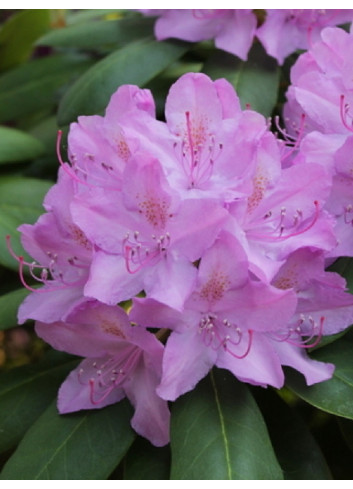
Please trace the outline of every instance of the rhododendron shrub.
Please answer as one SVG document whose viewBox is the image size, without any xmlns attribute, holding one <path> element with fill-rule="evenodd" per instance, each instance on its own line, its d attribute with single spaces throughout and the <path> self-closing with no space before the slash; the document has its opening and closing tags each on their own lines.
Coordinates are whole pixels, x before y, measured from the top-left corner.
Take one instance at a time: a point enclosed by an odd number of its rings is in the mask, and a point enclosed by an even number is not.
<svg viewBox="0 0 353 489">
<path fill-rule="evenodd" d="M 5 272 L 23 287 L 2 296 L 5 330 L 17 321 L 20 332 L 30 331 L 30 351 L 23 365 L 3 373 L 4 388 L 0 387 L 0 434 L 0 453 L 4 453 L 3 478 L 20 478 L 117 479 L 227 479 L 340 478 L 328 468 L 338 465 L 327 454 L 327 445 L 309 431 L 299 414 L 303 407 L 320 427 L 337 416 L 345 434 L 336 433 L 348 453 L 353 415 L 352 340 L 353 307 L 351 262 L 353 243 L 351 73 L 351 33 L 337 26 L 351 21 L 351 10 L 184 10 L 122 11 L 97 21 L 98 11 L 72 13 L 71 25 L 50 31 L 36 42 L 54 50 L 23 65 L 23 70 L 43 70 L 52 60 L 76 66 L 79 79 L 60 85 L 57 128 L 31 109 L 6 119 L 6 130 L 28 138 L 18 142 L 17 152 L 40 135 L 48 148 L 47 131 L 51 132 L 50 149 L 57 149 L 51 165 L 48 155 L 0 181 L 0 205 L 4 215 L 3 234 L 4 266 L 18 270 Z M 16 86 L 16 72 L 23 81 L 21 66 L 0 76 L 0 87 Z M 280 66 L 296 49 L 307 50 L 296 57 L 288 81 Z M 5 164 L 17 148 L 5 136 Z M 48 171 L 54 181 L 49 185 L 38 179 Z M 211 40 L 229 55 L 221 56 L 207 41 Z M 30 151 L 18 160 L 34 159 Z M 79 38 L 82 28 L 93 34 Z M 352 467 L 343 466 L 348 479 Z"/>
<path fill-rule="evenodd" d="M 312 294 L 309 310 L 300 298 L 303 279 L 292 280 L 291 269 L 302 265 L 299 257 L 315 252 L 328 255 L 337 245 L 333 217 L 323 210 L 333 182 L 329 175 L 319 164 L 309 163 L 282 168 L 279 144 L 262 116 L 249 109 L 242 111 L 233 88 L 223 79 L 213 81 L 204 74 L 187 73 L 173 84 L 166 101 L 166 123 L 155 119 L 152 94 L 133 86 L 122 86 L 112 98 L 103 117 L 83 116 L 71 126 L 68 138 L 69 164 L 61 160 L 60 179 L 45 199 L 46 213 L 33 225 L 20 226 L 23 246 L 39 263 L 31 265 L 18 256 L 23 282 L 32 292 L 20 308 L 20 319 L 37 319 L 36 333 L 58 349 L 88 357 L 65 382 L 60 391 L 58 408 L 61 413 L 100 407 L 119 401 L 125 392 L 137 409 L 131 424 L 158 446 L 168 442 L 168 409 L 164 400 L 173 400 L 191 389 L 215 366 L 229 370 L 240 380 L 256 385 L 282 387 L 285 379 L 280 365 L 290 365 L 303 373 L 309 385 L 332 377 L 334 366 L 310 360 L 303 351 L 318 344 L 323 335 L 340 332 L 353 322 L 353 299 L 345 290 L 345 281 L 336 281 L 335 298 L 327 299 L 331 280 L 321 289 L 314 284 L 325 276 L 324 265 L 313 268 L 307 294 Z M 151 410 L 163 413 L 155 422 L 160 435 L 152 429 L 152 414 L 137 403 L 142 390 L 140 376 L 146 380 L 144 386 Z M 34 275 L 39 267 L 43 287 L 37 290 L 28 285 L 22 275 L 26 265 Z M 170 331 L 165 346 L 157 340 L 151 351 L 143 349 L 154 337 L 148 328 Z M 115 143 L 124 148 L 125 159 L 108 164 L 109 152 Z M 130 316 L 118 316 L 116 303 L 133 300 Z M 89 126 L 96 144 L 88 154 L 82 139 Z M 331 309 L 337 307 L 344 312 L 331 322 Z M 153 377 L 149 380 L 152 359 L 156 361 L 158 344 L 160 361 L 153 366 Z M 59 194 L 65 198 L 61 205 L 55 197 Z M 98 332 L 90 333 L 90 320 Z M 133 298 L 143 291 L 145 298 Z"/>
</svg>

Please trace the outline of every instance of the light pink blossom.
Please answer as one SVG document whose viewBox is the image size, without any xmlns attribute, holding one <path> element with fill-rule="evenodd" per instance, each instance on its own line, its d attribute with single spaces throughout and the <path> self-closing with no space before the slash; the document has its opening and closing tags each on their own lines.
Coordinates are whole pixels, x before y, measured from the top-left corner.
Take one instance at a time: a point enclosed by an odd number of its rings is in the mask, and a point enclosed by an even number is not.
<svg viewBox="0 0 353 489">
<path fill-rule="evenodd" d="M 171 10 L 168 9 L 164 10 L 140 10 L 146 15 L 157 15 L 159 17 L 155 25 L 155 34 L 157 39 L 161 40 L 169 38 L 175 38 L 195 42 L 214 39 L 216 47 L 233 54 L 245 60 L 252 44 L 256 28 L 257 20 L 252 10 L 246 9 L 229 10 L 225 9 L 216 9 L 212 10 L 202 9 L 179 9 Z"/>
<path fill-rule="evenodd" d="M 299 49 L 308 49 L 318 40 L 321 32 L 324 27 L 338 25 L 351 22 L 353 18 L 353 10 L 295 9 L 267 9 L 265 21 L 256 31 L 256 35 L 264 46 L 267 53 L 276 58 L 279 64 L 283 64 L 286 57 Z"/>
<path fill-rule="evenodd" d="M 36 333 L 55 348 L 77 355 L 86 357 L 64 382 L 59 390 L 58 405 L 59 412 L 63 414 L 84 409 L 96 409 L 118 402 L 126 396 L 134 406 L 135 412 L 131 422 L 133 429 L 157 446 L 163 446 L 169 442 L 169 410 L 166 402 L 159 397 L 155 391 L 161 377 L 163 346 L 152 333 L 138 326 L 131 326 L 126 314 L 120 307 L 112 307 L 92 302 L 79 309 L 68 317 L 66 322 L 56 322 L 49 324 L 36 322 Z"/>
</svg>

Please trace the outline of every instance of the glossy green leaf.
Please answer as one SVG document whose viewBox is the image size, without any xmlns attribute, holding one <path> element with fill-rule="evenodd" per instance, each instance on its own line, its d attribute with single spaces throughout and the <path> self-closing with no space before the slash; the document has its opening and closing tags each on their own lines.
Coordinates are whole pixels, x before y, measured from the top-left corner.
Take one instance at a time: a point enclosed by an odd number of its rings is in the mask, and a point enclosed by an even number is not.
<svg viewBox="0 0 353 489">
<path fill-rule="evenodd" d="M 22 131 L 16 129 L 0 126 L 0 164 L 3 163 L 17 162 L 32 159 L 38 157 L 44 150 L 44 146 L 34 137 Z"/>
<path fill-rule="evenodd" d="M 266 422 L 277 458 L 282 468 L 286 480 L 312 480 L 333 479 L 330 471 L 319 445 L 312 435 L 309 428 L 304 421 L 295 410 L 291 408 L 271 389 L 255 388 L 254 392 L 256 400 Z"/>
<path fill-rule="evenodd" d="M 138 437 L 126 455 L 124 462 L 124 480 L 164 480 L 169 479 L 170 469 L 170 446 L 160 447 L 155 447 L 146 439 Z"/>
<path fill-rule="evenodd" d="M 33 50 L 33 44 L 35 40 L 46 32 L 50 26 L 50 10 L 46 9 L 27 9 L 19 12 L 11 16 L 3 26 L 0 32 L 0 71 L 16 65 L 24 61 L 29 57 Z"/>
<path fill-rule="evenodd" d="M 102 409 L 86 411 L 65 415 L 59 415 L 56 408 L 56 404 L 52 403 L 28 431 L 15 452 L 5 466 L 0 477 L 5 480 L 16 479 L 36 480 L 40 479 L 55 480 L 101 480 L 107 478 L 118 464 L 134 440 L 135 435 L 130 426 L 131 408 L 126 399 L 116 404 Z"/>
<path fill-rule="evenodd" d="M 0 453 L 17 445 L 30 427 L 56 397 L 58 389 L 60 385 L 67 375 L 77 364 L 77 360 L 73 360 L 73 357 L 59 352 L 50 351 L 48 355 L 41 361 L 36 364 L 28 365 L 0 374 Z"/>
<path fill-rule="evenodd" d="M 10 234 L 12 247 L 17 254 L 23 254 L 23 250 L 19 238 L 20 234 L 17 230 L 18 226 L 24 223 L 33 224 L 44 211 L 42 204 L 45 195 L 53 183 L 45 181 L 29 178 L 22 178 L 8 177 L 0 180 L 0 264 L 5 266 L 14 270 L 18 270 L 18 264 L 14 258 L 9 253 L 6 243 L 6 236 Z"/>
<path fill-rule="evenodd" d="M 240 99 L 243 110 L 248 104 L 252 110 L 255 110 L 267 117 L 271 116 L 277 101 L 279 87 L 280 71 L 276 61 L 268 56 L 260 44 L 255 44 L 252 48 L 246 62 L 228 53 L 222 51 L 218 51 L 209 58 L 204 66 L 203 71 L 213 79 L 226 78 L 234 87 Z"/>
<path fill-rule="evenodd" d="M 34 59 L 8 72 L 0 77 L 0 122 L 16 120 L 19 118 L 46 108 L 52 108 L 57 104 L 65 87 L 74 80 L 83 72 L 92 65 L 92 61 L 87 56 L 81 55 L 54 55 L 49 57 Z"/>
<path fill-rule="evenodd" d="M 154 19 L 134 17 L 135 18 L 124 18 L 116 20 L 104 20 L 80 24 L 69 25 L 64 28 L 51 31 L 39 39 L 36 44 L 40 45 L 56 47 L 68 47 L 90 49 L 97 49 L 102 46 L 107 46 L 116 47 L 120 44 L 130 42 L 149 35 L 153 32 Z"/>
<path fill-rule="evenodd" d="M 347 336 L 327 346 L 312 353 L 311 358 L 324 362 L 333 363 L 336 367 L 332 379 L 311 386 L 307 386 L 302 375 L 295 371 L 291 370 L 286 373 L 286 385 L 296 394 L 307 402 L 320 409 L 329 413 L 348 418 L 353 419 L 353 341 L 348 339 Z"/>
<path fill-rule="evenodd" d="M 147 38 L 146 39 L 134 42 L 110 54 L 87 71 L 66 93 L 59 106 L 58 119 L 60 125 L 64 125 L 76 119 L 79 115 L 88 114 L 95 114 L 104 110 L 111 96 L 121 84 L 134 84 L 143 86 L 185 53 L 187 49 L 186 44 L 179 42 L 160 42 Z"/>
<path fill-rule="evenodd" d="M 71 11 L 67 12 L 66 20 L 69 25 L 74 24 L 86 22 L 95 19 L 100 19 L 109 17 L 110 18 L 117 16 L 118 18 L 125 11 L 121 9 L 81 9 L 83 10 Z"/>
<path fill-rule="evenodd" d="M 23 288 L 8 293 L 0 296 L 0 309 L 1 313 L 0 322 L 0 330 L 5 330 L 13 327 L 17 325 L 17 311 L 19 306 L 28 294 L 28 289 Z"/>
<path fill-rule="evenodd" d="M 171 479 L 227 479 L 282 479 L 283 475 L 273 451 L 264 421 L 258 408 L 248 388 L 244 384 L 237 381 L 229 372 L 222 370 L 216 370 L 205 379 L 191 392 L 180 398 L 173 407 L 171 429 L 171 444 L 172 456 Z"/>
</svg>

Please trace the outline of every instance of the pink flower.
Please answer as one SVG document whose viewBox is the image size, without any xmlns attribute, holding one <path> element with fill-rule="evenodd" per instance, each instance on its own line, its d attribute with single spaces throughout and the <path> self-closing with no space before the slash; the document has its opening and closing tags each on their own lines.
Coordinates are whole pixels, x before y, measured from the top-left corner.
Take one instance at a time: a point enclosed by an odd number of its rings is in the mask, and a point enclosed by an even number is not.
<svg viewBox="0 0 353 489">
<path fill-rule="evenodd" d="M 78 118 L 78 123 L 71 123 L 68 138 L 69 151 L 68 152 L 71 168 L 61 162 L 65 171 L 77 182 L 81 184 L 79 188 L 81 193 L 88 188 L 121 189 L 121 180 L 125 165 L 131 156 L 138 148 L 139 144 L 134 135 L 130 122 L 133 118 L 148 125 L 149 120 L 155 118 L 155 107 L 153 98 L 149 90 L 140 89 L 132 85 L 123 85 L 114 93 L 108 106 L 104 117 L 98 116 L 82 116 Z M 126 129 L 126 121 L 130 127 Z"/>
<path fill-rule="evenodd" d="M 194 199 L 182 201 L 169 185 L 158 161 L 145 154 L 137 154 L 128 164 L 124 173 L 122 192 L 93 189 L 75 200 L 72 210 L 75 221 L 85 232 L 96 248 L 89 280 L 85 288 L 85 294 L 108 304 L 112 304 L 129 299 L 144 289 L 148 295 L 179 309 L 182 308 L 185 299 L 190 292 L 195 276 L 196 270 L 192 263 L 200 258 L 205 249 L 213 243 L 228 213 L 215 201 L 208 199 Z"/>
<path fill-rule="evenodd" d="M 257 22 L 252 10 L 243 9 L 231 10 L 181 9 L 167 10 L 140 10 L 146 15 L 158 15 L 159 17 L 155 25 L 155 35 L 158 40 L 166 39 L 171 37 L 193 42 L 214 39 L 216 47 L 233 54 L 245 60 L 252 44 Z"/>
<path fill-rule="evenodd" d="M 322 29 L 327 26 L 332 26 L 351 22 L 353 18 L 353 10 L 336 10 L 306 9 L 302 10 L 296 9 L 267 9 L 265 22 L 256 30 L 256 35 L 259 39 L 265 48 L 267 53 L 276 58 L 279 64 L 283 64 L 285 58 L 297 50 L 310 48 L 314 42 L 318 40 Z"/>
<path fill-rule="evenodd" d="M 23 285 L 32 292 L 20 306 L 18 316 L 20 325 L 28 319 L 33 319 L 48 322 L 64 320 L 67 314 L 87 300 L 83 295 L 84 286 L 88 278 L 92 257 L 93 250 L 92 245 L 83 232 L 73 221 L 70 211 L 70 204 L 74 194 L 74 181 L 61 169 L 58 182 L 48 193 L 44 201 L 44 206 L 48 212 L 42 215 L 34 225 L 25 224 L 19 227 L 22 234 L 21 238 L 24 249 L 36 260 L 30 263 L 25 262 L 22 257 L 16 257 L 20 265 L 20 274 Z M 34 288 L 27 283 L 24 273 L 25 266 L 29 270 L 31 278 L 34 278 L 41 288 Z"/>
<path fill-rule="evenodd" d="M 314 251 L 309 248 L 303 248 L 290 255 L 271 283 L 280 290 L 291 290 L 296 293 L 298 301 L 296 311 L 286 329 L 279 330 L 271 339 L 273 347 L 279 357 L 282 364 L 292 367 L 304 374 L 308 385 L 330 378 L 334 369 L 333 365 L 311 360 L 305 353 L 305 349 L 311 346 L 315 346 L 320 340 L 321 335 L 331 335 L 337 333 L 350 326 L 353 321 L 353 296 L 346 289 L 346 282 L 341 276 L 335 273 L 325 271 L 325 255 L 319 251 Z M 301 342 L 300 334 L 305 337 Z"/>
<path fill-rule="evenodd" d="M 198 272 L 197 283 L 193 293 L 187 301 L 183 313 L 179 312 L 150 299 L 135 299 L 131 315 L 132 319 L 147 326 L 153 325 L 163 328 L 170 328 L 172 332 L 166 344 L 163 362 L 163 374 L 161 383 L 157 390 L 162 398 L 173 400 L 194 387 L 198 381 L 206 375 L 213 365 L 230 370 L 240 380 L 254 384 L 271 385 L 278 387 L 283 386 L 283 375 L 278 357 L 274 352 L 267 335 L 285 327 L 291 318 L 296 308 L 296 296 L 291 290 L 283 291 L 250 278 L 246 256 L 240 244 L 231 234 L 223 232 L 214 246 L 203 255 Z"/>
<path fill-rule="evenodd" d="M 249 193 L 249 175 L 254 171 L 258 149 L 263 139 L 268 136 L 267 120 L 259 114 L 251 110 L 242 111 L 238 97 L 231 85 L 224 79 L 213 81 L 202 73 L 189 73 L 179 78 L 171 87 L 167 98 L 165 111 L 167 128 L 173 142 L 163 160 L 171 184 L 178 189 L 183 198 L 203 198 L 207 196 L 219 199 L 223 202 L 231 202 Z"/>
<path fill-rule="evenodd" d="M 58 409 L 61 414 L 87 409 L 96 409 L 118 402 L 126 396 L 136 409 L 131 423 L 136 432 L 150 440 L 155 446 L 163 446 L 169 442 L 169 412 L 167 404 L 156 393 L 156 388 L 160 381 L 163 351 L 163 347 L 156 337 L 140 326 L 131 326 L 125 312 L 120 307 L 110 307 L 93 302 L 84 306 L 68 317 L 66 322 L 56 322 L 49 324 L 36 322 L 36 333 L 55 348 L 77 355 L 86 357 L 64 382 L 60 389 L 58 399 Z"/>
<path fill-rule="evenodd" d="M 296 165 L 300 163 L 309 164 L 313 162 L 321 164 L 332 180 L 332 190 L 324 207 L 336 219 L 335 232 L 339 244 L 327 256 L 334 257 L 345 255 L 352 256 L 353 250 L 353 239 L 352 214 L 353 202 L 352 195 L 353 183 L 351 169 L 351 156 L 353 140 L 353 131 L 352 116 L 350 108 L 353 102 L 352 63 L 350 53 L 353 48 L 353 36 L 338 28 L 325 28 L 321 34 L 321 40 L 314 44 L 308 52 L 300 56 L 291 73 L 292 84 L 289 88 L 287 94 L 288 101 L 284 109 L 284 114 L 289 130 L 293 132 L 293 126 L 297 128 L 299 114 L 304 114 L 305 120 L 304 130 L 307 135 L 301 141 L 300 150 L 292 163 Z"/>
<path fill-rule="evenodd" d="M 331 178 L 319 164 L 296 165 L 284 169 L 280 168 L 280 157 L 276 159 L 260 159 L 253 180 L 253 191 L 246 201 L 236 202 L 228 207 L 236 221 L 234 224 L 246 250 L 251 271 L 262 280 L 271 280 L 280 267 L 291 253 L 298 249 L 305 247 L 317 248 L 329 252 L 334 249 L 337 243 L 333 228 L 334 224 L 333 220 L 323 209 L 331 188 Z"/>
<path fill-rule="evenodd" d="M 282 290 L 295 290 L 298 300 L 296 312 L 292 320 L 293 324 L 300 320 L 303 331 L 309 332 L 315 325 L 319 325 L 320 319 L 324 317 L 323 334 L 330 335 L 337 333 L 350 326 L 353 322 L 353 296 L 346 290 L 346 280 L 336 273 L 325 271 L 325 254 L 321 251 L 308 248 L 303 248 L 290 255 L 272 281 L 272 285 Z"/>
<path fill-rule="evenodd" d="M 285 107 L 284 114 L 289 130 L 292 130 L 292 124 L 300 125 L 298 121 L 298 114 L 305 113 L 306 132 L 317 130 L 326 134 L 336 134 L 349 135 L 352 130 L 352 118 L 350 114 L 350 107 L 353 102 L 353 85 L 351 77 L 352 67 L 352 61 L 349 55 L 353 47 L 353 36 L 339 28 L 330 27 L 324 29 L 321 33 L 321 39 L 311 47 L 308 52 L 300 56 L 291 71 L 291 84 L 287 93 L 288 102 Z"/>
<path fill-rule="evenodd" d="M 278 141 L 263 116 L 251 110 L 242 111 L 235 89 L 224 79 L 213 81 L 202 73 L 186 73 L 171 87 L 166 101 L 165 122 L 156 119 L 152 93 L 130 85 L 121 86 L 111 98 L 104 116 L 84 116 L 71 126 L 68 138 L 70 164 L 61 161 L 59 180 L 44 201 L 46 212 L 34 225 L 21 225 L 23 245 L 36 261 L 32 264 L 13 254 L 19 262 L 22 282 L 33 292 L 20 307 L 19 319 L 36 318 L 36 332 L 55 348 L 86 357 L 61 386 L 57 408 L 62 413 L 103 407 L 128 396 L 135 409 L 131 426 L 157 446 L 168 443 L 169 413 L 167 403 L 193 388 L 215 366 L 229 370 L 242 381 L 256 385 L 282 387 L 284 382 L 283 366 L 288 365 L 303 373 L 309 385 L 331 378 L 334 366 L 312 361 L 304 350 L 317 345 L 322 336 L 344 330 L 353 320 L 353 299 L 345 290 L 345 280 L 324 270 L 324 265 L 353 242 L 343 230 L 352 229 L 353 216 L 351 155 L 353 148 L 349 110 L 320 93 L 311 82 L 319 75 L 323 88 L 326 77 L 337 90 L 344 88 L 343 102 L 350 94 L 349 66 L 336 65 L 327 47 L 317 43 L 313 51 L 300 60 L 292 74 L 294 85 L 289 91 L 296 114 L 308 110 L 308 119 L 300 118 L 302 131 L 326 125 L 327 133 L 311 132 L 290 147 Z M 323 39 L 351 44 L 351 36 L 340 31 L 325 29 Z M 43 286 L 37 291 L 25 282 L 25 265 Z M 203 12 L 202 19 L 192 17 L 193 22 L 200 21 L 206 33 L 214 21 Z M 148 328 L 164 328 L 165 347 Z M 232 10 L 211 14 L 224 22 L 233 18 Z M 129 318 L 119 304 L 123 301 L 133 301 Z M 167 10 L 159 22 L 174 18 Z M 176 11 L 178 16 L 188 16 L 190 11 Z M 326 109 L 333 120 L 324 120 Z M 344 237 L 346 245 L 336 243 Z M 313 77 L 308 85 L 307 73 Z"/>
</svg>

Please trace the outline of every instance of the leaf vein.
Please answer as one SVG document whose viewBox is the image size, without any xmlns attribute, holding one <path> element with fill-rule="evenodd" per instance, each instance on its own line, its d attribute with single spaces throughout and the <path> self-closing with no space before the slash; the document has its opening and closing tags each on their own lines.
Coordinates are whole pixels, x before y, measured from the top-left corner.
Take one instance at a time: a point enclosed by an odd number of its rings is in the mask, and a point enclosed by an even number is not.
<svg viewBox="0 0 353 489">
<path fill-rule="evenodd" d="M 228 475 L 228 479 L 232 481 L 232 475 L 230 459 L 229 445 L 229 441 L 227 437 L 225 426 L 225 423 L 223 415 L 221 408 L 218 392 L 213 373 L 211 370 L 211 380 L 214 391 L 216 404 L 220 420 L 222 436 L 223 436 L 225 453 L 226 463 Z"/>
</svg>

